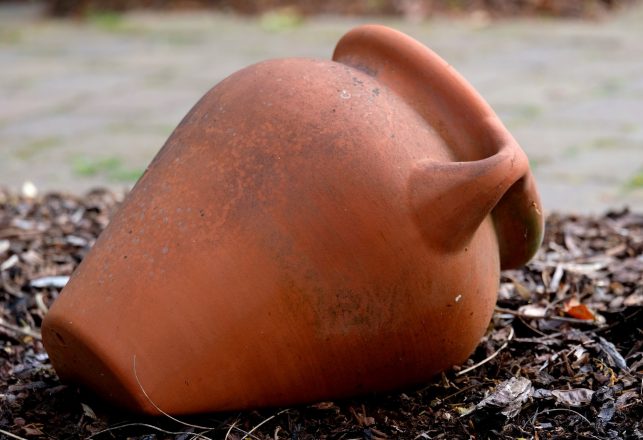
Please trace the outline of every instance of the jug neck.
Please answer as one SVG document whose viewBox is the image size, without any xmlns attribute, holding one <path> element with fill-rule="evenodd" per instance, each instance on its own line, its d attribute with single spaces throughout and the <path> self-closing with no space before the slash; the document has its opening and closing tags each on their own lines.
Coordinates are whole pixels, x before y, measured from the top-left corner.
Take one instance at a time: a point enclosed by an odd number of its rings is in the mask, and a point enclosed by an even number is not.
<svg viewBox="0 0 643 440">
<path fill-rule="evenodd" d="M 365 25 L 352 30 L 339 41 L 333 55 L 333 60 L 363 71 L 377 80 L 399 96 L 431 125 L 447 145 L 455 162 L 438 162 L 427 157 L 414 165 L 408 184 L 409 201 L 421 234 L 428 242 L 448 252 L 466 246 L 487 216 L 492 216 L 498 239 L 502 268 L 510 268 L 524 264 L 534 255 L 542 239 L 543 221 L 539 197 L 529 167 L 527 157 L 490 107 L 464 78 L 436 54 L 417 41 L 392 29 L 376 25 Z"/>
</svg>

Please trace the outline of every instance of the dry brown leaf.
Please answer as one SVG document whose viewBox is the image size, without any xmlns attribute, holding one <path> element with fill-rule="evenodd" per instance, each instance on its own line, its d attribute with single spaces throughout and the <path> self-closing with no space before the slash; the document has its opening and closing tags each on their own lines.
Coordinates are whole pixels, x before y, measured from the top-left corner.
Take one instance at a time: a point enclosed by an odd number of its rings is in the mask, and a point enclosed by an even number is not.
<svg viewBox="0 0 643 440">
<path fill-rule="evenodd" d="M 566 406 L 577 407 L 589 404 L 595 391 L 589 389 L 583 388 L 577 388 L 579 389 L 563 390 L 554 390 L 550 393 L 556 398 L 557 402 Z"/>
</svg>

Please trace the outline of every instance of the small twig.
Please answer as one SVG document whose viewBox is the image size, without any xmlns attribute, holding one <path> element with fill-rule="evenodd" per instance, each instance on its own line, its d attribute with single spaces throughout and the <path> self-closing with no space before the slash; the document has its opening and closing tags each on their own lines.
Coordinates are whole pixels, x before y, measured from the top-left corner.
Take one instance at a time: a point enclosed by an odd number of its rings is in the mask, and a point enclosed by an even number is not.
<svg viewBox="0 0 643 440">
<path fill-rule="evenodd" d="M 233 430 L 240 432 L 244 436 L 242 437 L 244 440 L 249 437 L 250 437 L 256 440 L 260 440 L 258 437 L 253 434 L 252 435 L 252 431 L 248 432 L 236 426 L 239 421 L 238 417 L 232 424 L 228 425 L 228 430 L 225 435 L 224 440 L 228 440 Z"/>
<path fill-rule="evenodd" d="M 243 435 L 242 439 L 245 440 L 249 437 L 250 437 L 256 440 L 261 440 L 260 438 L 255 435 L 245 431 L 235 425 L 234 428 L 234 429 L 242 434 L 244 434 Z"/>
<path fill-rule="evenodd" d="M 534 317 L 532 316 L 527 315 L 516 310 L 510 309 L 505 308 L 496 306 L 494 309 L 494 312 L 501 313 L 509 314 L 514 316 L 527 318 L 528 319 L 534 319 Z"/>
<path fill-rule="evenodd" d="M 5 322 L 1 317 L 0 320 L 0 327 L 7 329 L 24 336 L 28 336 L 38 340 L 42 340 L 42 336 L 41 336 L 40 332 L 34 331 L 29 329 L 25 329 Z"/>
<path fill-rule="evenodd" d="M 547 303 L 545 310 L 546 315 L 549 315 L 550 311 L 551 311 L 555 308 L 554 307 L 561 303 L 565 300 L 565 299 L 564 295 L 563 297 L 559 298 Z"/>
<path fill-rule="evenodd" d="M 44 301 L 43 297 L 43 293 L 37 293 L 35 296 L 35 301 L 38 308 L 45 316 L 47 314 L 49 309 L 48 308 Z"/>
<path fill-rule="evenodd" d="M 581 324 L 593 326 L 597 327 L 601 326 L 601 324 L 594 320 L 587 320 L 575 318 L 552 315 L 553 316 L 547 316 L 546 319 L 550 319 L 552 320 L 564 322 Z"/>
<path fill-rule="evenodd" d="M 252 428 L 246 435 L 248 436 L 252 436 L 253 431 L 254 432 L 260 427 L 277 416 L 282 414 L 283 413 L 288 411 L 290 409 L 285 409 L 267 418 Z"/>
<path fill-rule="evenodd" d="M 556 339 L 563 335 L 563 332 L 554 332 L 556 333 L 547 334 L 539 338 L 514 338 L 514 341 L 522 343 L 526 343 L 547 344 L 546 340 L 547 341 L 552 339 Z M 603 329 L 591 329 L 589 330 L 581 330 L 583 331 L 578 330 L 579 334 L 589 335 L 593 335 L 595 336 L 597 332 L 601 331 Z"/>
<path fill-rule="evenodd" d="M 615 327 L 622 325 L 627 321 L 634 317 L 641 312 L 642 308 L 637 308 L 633 313 L 627 316 L 626 316 L 622 319 L 618 320 L 611 324 L 600 328 L 595 331 L 598 332 L 602 333 Z"/>
<path fill-rule="evenodd" d="M 563 408 L 551 408 L 553 409 L 548 409 L 540 412 L 539 414 L 546 414 L 552 412 L 569 412 L 573 413 L 577 415 L 585 421 L 588 425 L 592 426 L 592 423 L 584 416 L 578 412 L 571 409 Z"/>
<path fill-rule="evenodd" d="M 97 436 L 108 432 L 125 428 L 130 427 L 145 427 L 150 428 L 159 432 L 171 435 L 182 435 L 189 434 L 201 439 L 206 440 L 212 440 L 211 438 L 200 434 L 196 433 L 181 431 L 169 431 L 153 425 L 144 423 L 129 423 L 127 424 L 111 427 L 95 433 L 86 438 L 89 440 Z M 14 437 L 18 439 L 25 440 L 18 437 Z"/>
<path fill-rule="evenodd" d="M 0 434 L 6 435 L 7 437 L 18 440 L 27 440 L 27 439 L 11 433 L 7 431 L 0 429 Z"/>
<path fill-rule="evenodd" d="M 233 429 L 237 428 L 236 427 L 237 420 L 235 420 L 229 427 L 229 428 L 225 435 L 224 440 L 228 440 L 229 437 Z"/>
<path fill-rule="evenodd" d="M 567 373 L 570 378 L 574 378 L 574 372 L 570 365 L 568 357 L 566 352 L 565 351 L 561 351 L 560 353 Z"/>
<path fill-rule="evenodd" d="M 144 395 L 151 405 L 158 411 L 163 415 L 172 420 L 182 425 L 198 429 L 210 430 L 214 430 L 215 428 L 197 425 L 191 424 L 178 419 L 168 414 L 164 411 L 158 407 L 158 405 L 154 402 L 152 400 L 144 389 L 139 379 L 136 368 L 136 354 L 133 357 L 133 372 L 138 385 Z"/>
<path fill-rule="evenodd" d="M 501 351 L 507 347 L 509 343 L 512 339 L 514 335 L 514 331 L 513 327 L 510 327 L 510 333 L 507 339 L 503 345 L 491 355 L 486 358 L 480 362 L 457 373 L 456 372 L 456 376 L 460 376 L 465 374 L 473 370 L 490 361 L 496 357 L 499 353 Z"/>
<path fill-rule="evenodd" d="M 21 229 L 13 228 L 8 228 L 0 232 L 0 239 L 16 238 L 22 240 L 40 235 L 44 234 L 42 231 L 26 231 Z"/>
<path fill-rule="evenodd" d="M 531 330 L 535 333 L 543 337 L 548 335 L 534 327 L 527 322 L 522 316 L 518 316 L 518 318 L 527 328 Z"/>
<path fill-rule="evenodd" d="M 495 307 L 495 312 L 510 314 L 520 318 L 524 318 L 530 320 L 546 320 L 546 319 L 565 322 L 582 324 L 596 326 L 600 326 L 600 324 L 594 320 L 587 320 L 575 318 L 565 317 L 554 315 L 545 314 L 544 316 L 532 316 L 518 311 L 499 307 Z"/>
<path fill-rule="evenodd" d="M 440 402 L 444 402 L 464 392 L 481 385 L 481 383 L 475 383 L 477 384 L 470 385 L 459 390 L 443 398 L 439 398 Z"/>
<path fill-rule="evenodd" d="M 535 337 L 529 338 L 515 338 L 514 340 L 518 342 L 544 343 L 546 344 L 547 343 L 543 341 L 555 340 L 564 334 L 561 332 L 553 332 L 555 333 L 545 334 L 545 336 L 544 336 L 536 338 Z M 580 332 L 582 333 L 586 333 L 588 332 L 582 331 Z"/>
</svg>

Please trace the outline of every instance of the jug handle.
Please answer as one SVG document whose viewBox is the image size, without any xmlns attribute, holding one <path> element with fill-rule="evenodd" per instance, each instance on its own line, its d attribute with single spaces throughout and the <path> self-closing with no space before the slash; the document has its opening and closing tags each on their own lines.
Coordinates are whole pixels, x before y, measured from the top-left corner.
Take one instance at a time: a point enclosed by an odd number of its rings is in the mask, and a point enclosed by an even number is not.
<svg viewBox="0 0 643 440">
<path fill-rule="evenodd" d="M 353 29 L 341 38 L 334 51 L 333 60 L 365 72 L 397 94 L 423 118 L 446 141 L 454 162 L 441 162 L 430 158 L 422 159 L 413 166 L 408 185 L 409 200 L 419 229 L 427 244 L 452 253 L 464 249 L 487 216 L 491 215 L 497 236 L 502 269 L 514 268 L 526 263 L 536 252 L 542 240 L 543 230 L 543 219 L 540 201 L 526 155 L 490 107 L 465 79 L 435 53 L 417 41 L 395 30 L 380 25 L 364 25 Z"/>
</svg>

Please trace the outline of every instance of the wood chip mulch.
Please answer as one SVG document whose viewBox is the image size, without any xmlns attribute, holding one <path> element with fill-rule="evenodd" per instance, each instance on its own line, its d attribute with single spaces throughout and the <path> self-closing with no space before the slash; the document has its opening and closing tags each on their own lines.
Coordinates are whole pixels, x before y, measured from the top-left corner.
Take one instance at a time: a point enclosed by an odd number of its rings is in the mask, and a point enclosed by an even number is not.
<svg viewBox="0 0 643 440">
<path fill-rule="evenodd" d="M 614 212 L 598 217 L 552 215 L 548 217 L 545 241 L 536 258 L 526 268 L 503 273 L 496 312 L 488 332 L 466 364 L 453 368 L 422 388 L 397 393 L 296 407 L 229 414 L 205 415 L 176 421 L 163 416 L 154 418 L 128 414 L 109 407 L 82 390 L 60 383 L 42 346 L 39 330 L 44 314 L 108 221 L 123 196 L 99 189 L 81 197 L 51 194 L 35 199 L 0 190 L 0 438 L 191 439 L 441 439 L 464 438 L 487 439 L 610 439 L 643 438 L 643 213 Z"/>
</svg>

